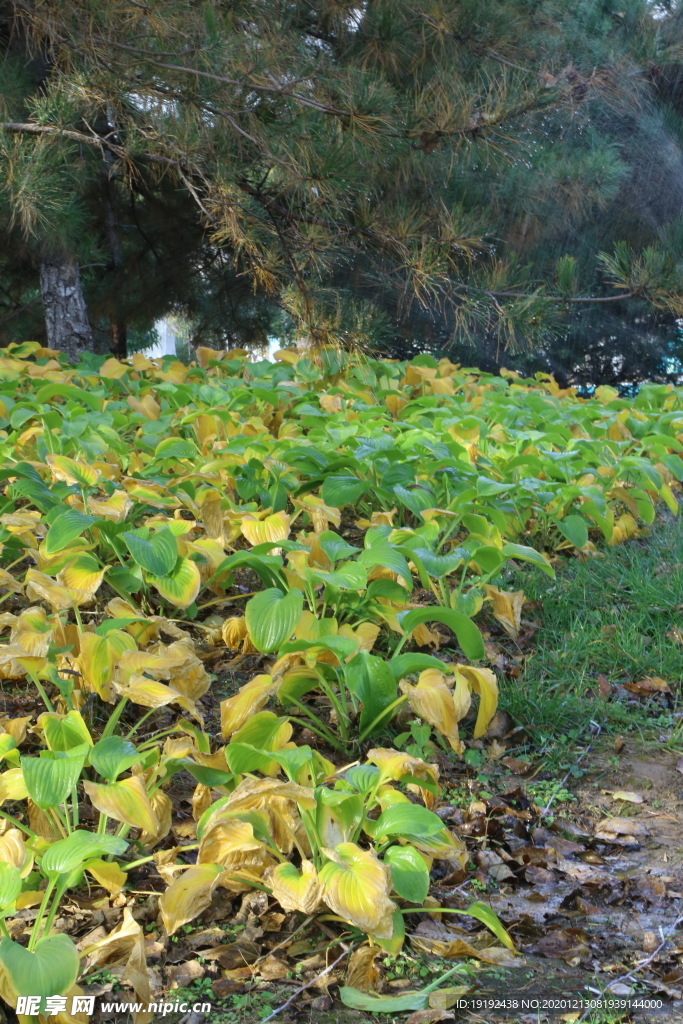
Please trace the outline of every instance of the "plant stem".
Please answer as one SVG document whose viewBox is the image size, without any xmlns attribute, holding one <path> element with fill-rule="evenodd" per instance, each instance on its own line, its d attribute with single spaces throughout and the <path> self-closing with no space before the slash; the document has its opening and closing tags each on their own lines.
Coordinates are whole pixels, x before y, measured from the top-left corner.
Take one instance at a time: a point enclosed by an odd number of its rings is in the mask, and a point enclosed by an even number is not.
<svg viewBox="0 0 683 1024">
<path fill-rule="evenodd" d="M 37 940 L 41 924 L 50 898 L 56 884 L 54 880 L 48 880 L 33 928 L 29 939 L 28 946 L 29 951 L 33 951 Z"/>
<path fill-rule="evenodd" d="M 37 838 L 37 834 L 27 826 L 23 824 L 15 818 L 3 810 L 0 813 L 0 817 L 10 822 L 13 826 L 27 834 L 32 838 Z"/>
<path fill-rule="evenodd" d="M 130 740 L 130 739 L 144 722 L 158 709 L 156 708 L 150 708 L 137 722 L 127 733 L 125 737 L 126 740 Z"/>
<path fill-rule="evenodd" d="M 370 735 L 385 716 L 397 708 L 408 699 L 407 695 L 403 694 L 386 707 L 358 736 L 358 743 L 361 743 L 366 737 Z"/>
<path fill-rule="evenodd" d="M 25 667 L 26 674 L 28 675 L 36 687 L 47 709 L 50 713 L 54 713 L 54 708 L 42 684 L 35 673 L 31 670 Z"/>
<path fill-rule="evenodd" d="M 101 736 L 101 740 L 112 735 L 127 703 L 128 703 L 128 698 L 122 697 L 119 701 L 108 721 Z"/>
</svg>

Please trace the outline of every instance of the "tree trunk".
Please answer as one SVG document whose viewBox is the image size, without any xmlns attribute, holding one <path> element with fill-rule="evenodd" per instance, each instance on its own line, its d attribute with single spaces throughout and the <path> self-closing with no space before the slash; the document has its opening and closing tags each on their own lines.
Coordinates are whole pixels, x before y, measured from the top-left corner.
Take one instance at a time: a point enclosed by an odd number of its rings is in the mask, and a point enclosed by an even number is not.
<svg viewBox="0 0 683 1024">
<path fill-rule="evenodd" d="M 92 332 L 82 290 L 78 263 L 63 252 L 56 252 L 42 258 L 40 269 L 40 289 L 44 310 L 48 347 L 59 350 L 71 361 L 77 362 L 84 351 L 92 350 Z"/>
</svg>

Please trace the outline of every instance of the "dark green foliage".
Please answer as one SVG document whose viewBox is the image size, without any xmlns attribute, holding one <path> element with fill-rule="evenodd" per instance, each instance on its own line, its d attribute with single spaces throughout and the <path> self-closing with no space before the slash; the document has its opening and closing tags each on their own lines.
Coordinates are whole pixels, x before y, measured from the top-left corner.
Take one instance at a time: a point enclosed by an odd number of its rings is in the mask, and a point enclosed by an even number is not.
<svg viewBox="0 0 683 1024">
<path fill-rule="evenodd" d="M 679 100 L 680 18 L 674 9 L 656 18 L 646 0 L 540 0 L 439 0 L 426 6 L 403 0 L 382 0 L 361 8 L 348 0 L 160 1 L 152 8 L 125 0 L 11 0 L 0 13 L 0 218 L 9 242 L 0 260 L 0 341 L 40 333 L 37 268 L 45 248 L 57 245 L 79 259 L 91 320 L 100 344 L 144 331 L 163 313 L 180 312 L 191 320 L 195 342 L 262 345 L 270 332 L 392 349 L 475 345 L 469 361 L 491 363 L 537 345 L 554 345 L 545 360 L 567 370 L 576 340 L 602 328 L 587 310 L 608 310 L 632 322 L 655 316 L 670 322 L 683 311 L 680 268 L 681 173 Z"/>
</svg>

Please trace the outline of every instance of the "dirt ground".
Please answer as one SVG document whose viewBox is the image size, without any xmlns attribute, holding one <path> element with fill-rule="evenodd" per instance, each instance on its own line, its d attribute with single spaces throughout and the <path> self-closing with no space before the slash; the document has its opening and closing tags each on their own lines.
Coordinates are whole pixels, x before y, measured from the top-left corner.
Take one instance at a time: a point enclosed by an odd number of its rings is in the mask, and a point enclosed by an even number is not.
<svg viewBox="0 0 683 1024">
<path fill-rule="evenodd" d="M 479 994 L 497 998 L 513 992 L 526 999 L 574 996 L 586 999 L 612 995 L 641 1000 L 647 1005 L 633 1010 L 622 1019 L 665 1024 L 683 1021 L 683 756 L 628 737 L 622 746 L 610 739 L 595 743 L 584 764 L 587 773 L 575 783 L 564 783 L 578 799 L 562 808 L 549 836 L 542 827 L 533 831 L 534 842 L 556 849 L 558 857 L 525 869 L 523 886 L 515 878 L 485 899 L 507 924 L 523 955 L 523 963 L 504 972 L 483 975 Z M 571 1011 L 561 1009 L 552 1014 L 491 1012 L 471 1019 L 502 1021 L 571 1020 Z M 651 999 L 664 1001 L 661 1009 L 646 1007 Z M 562 845 L 563 838 L 578 848 Z M 605 1014 L 604 1020 L 620 1019 Z"/>
</svg>

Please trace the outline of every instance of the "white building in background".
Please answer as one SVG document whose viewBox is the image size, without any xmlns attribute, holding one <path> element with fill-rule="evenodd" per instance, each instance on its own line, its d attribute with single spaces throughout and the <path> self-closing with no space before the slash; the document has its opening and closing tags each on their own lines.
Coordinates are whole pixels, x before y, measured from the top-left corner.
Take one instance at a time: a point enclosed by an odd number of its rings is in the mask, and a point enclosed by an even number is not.
<svg viewBox="0 0 683 1024">
<path fill-rule="evenodd" d="M 176 348 L 177 336 L 173 328 L 167 319 L 164 319 L 156 322 L 155 327 L 159 339 L 155 345 L 150 348 L 145 350 L 145 356 L 154 359 L 160 359 L 167 355 L 171 355 L 175 356 L 177 352 Z"/>
</svg>

